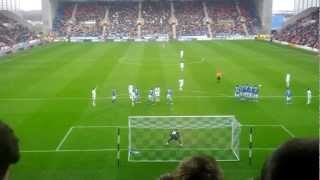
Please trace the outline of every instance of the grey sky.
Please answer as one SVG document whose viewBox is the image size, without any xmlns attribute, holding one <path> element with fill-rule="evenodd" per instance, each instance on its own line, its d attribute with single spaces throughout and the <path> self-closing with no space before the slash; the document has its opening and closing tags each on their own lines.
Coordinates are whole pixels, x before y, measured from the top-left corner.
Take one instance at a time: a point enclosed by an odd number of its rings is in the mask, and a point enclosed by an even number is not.
<svg viewBox="0 0 320 180">
<path fill-rule="evenodd" d="M 274 11 L 283 10 L 293 10 L 294 6 L 294 0 L 273 0 L 273 9 Z M 21 4 L 21 9 L 26 10 L 40 10 L 41 8 L 41 0 L 20 0 Z"/>
</svg>

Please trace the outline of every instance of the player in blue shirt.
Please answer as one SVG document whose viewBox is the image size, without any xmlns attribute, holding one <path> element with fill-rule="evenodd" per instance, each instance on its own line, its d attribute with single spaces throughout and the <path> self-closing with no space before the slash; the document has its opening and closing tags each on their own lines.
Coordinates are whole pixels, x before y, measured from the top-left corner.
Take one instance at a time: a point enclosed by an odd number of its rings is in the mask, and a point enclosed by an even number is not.
<svg viewBox="0 0 320 180">
<path fill-rule="evenodd" d="M 240 85 L 236 85 L 235 90 L 235 97 L 240 97 L 240 94 L 241 90 L 239 86 Z"/>
<path fill-rule="evenodd" d="M 173 91 L 170 89 L 168 89 L 167 92 L 167 96 L 166 97 L 168 105 L 169 104 L 173 104 Z"/>
<path fill-rule="evenodd" d="M 256 102 L 257 98 L 257 86 L 253 86 L 252 89 L 252 97 Z"/>
<path fill-rule="evenodd" d="M 246 97 L 249 98 L 250 98 L 251 89 L 250 85 L 246 85 Z"/>
<path fill-rule="evenodd" d="M 140 92 L 138 88 L 135 88 L 134 92 L 135 94 L 136 100 L 135 98 L 136 103 L 139 102 L 140 102 Z"/>
<path fill-rule="evenodd" d="M 251 86 L 248 86 L 248 97 L 249 99 L 253 99 L 253 86 L 249 85 Z"/>
<path fill-rule="evenodd" d="M 148 96 L 148 100 L 150 103 L 154 103 L 155 100 L 154 89 L 151 88 L 149 91 Z"/>
<path fill-rule="evenodd" d="M 290 89 L 288 87 L 285 93 L 286 99 L 287 104 L 291 104 L 292 102 L 292 93 Z"/>
<path fill-rule="evenodd" d="M 242 90 L 241 91 L 242 97 L 241 95 L 241 100 L 245 100 L 246 99 L 247 91 L 247 86 L 246 85 L 242 85 Z"/>
</svg>

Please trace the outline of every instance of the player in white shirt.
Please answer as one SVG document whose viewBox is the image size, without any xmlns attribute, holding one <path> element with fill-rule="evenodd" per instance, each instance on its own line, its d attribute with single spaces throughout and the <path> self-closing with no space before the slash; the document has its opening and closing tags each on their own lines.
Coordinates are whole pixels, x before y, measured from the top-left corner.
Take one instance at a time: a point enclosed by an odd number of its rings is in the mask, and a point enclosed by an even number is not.
<svg viewBox="0 0 320 180">
<path fill-rule="evenodd" d="M 129 85 L 128 88 L 129 97 L 132 93 L 133 93 L 134 87 L 133 85 Z"/>
<path fill-rule="evenodd" d="M 185 71 L 184 70 L 185 65 L 183 61 L 182 62 L 181 60 L 180 65 L 181 72 Z"/>
<path fill-rule="evenodd" d="M 92 106 L 95 107 L 96 105 L 96 88 L 93 88 L 91 92 L 92 96 Z"/>
<path fill-rule="evenodd" d="M 179 82 L 179 90 L 182 91 L 183 91 L 184 81 L 184 79 L 180 79 Z"/>
<path fill-rule="evenodd" d="M 307 90 L 307 103 L 308 105 L 311 104 L 312 94 L 311 90 L 309 87 Z"/>
<path fill-rule="evenodd" d="M 160 87 L 156 87 L 155 90 L 154 94 L 155 92 L 155 100 L 156 102 L 160 102 L 160 100 L 161 92 Z"/>
<path fill-rule="evenodd" d="M 182 50 L 180 50 L 180 59 L 182 60 L 184 57 L 184 51 Z"/>
<path fill-rule="evenodd" d="M 115 103 L 117 99 L 117 93 L 115 89 L 113 89 L 112 92 L 112 103 Z"/>
<path fill-rule="evenodd" d="M 288 73 L 286 75 L 286 80 L 285 78 L 286 82 L 286 87 L 289 88 L 290 86 L 291 75 Z"/>
<path fill-rule="evenodd" d="M 129 85 L 128 88 L 129 99 L 132 101 L 133 99 L 133 93 L 134 95 L 133 89 L 134 91 L 134 86 L 133 85 Z"/>
<path fill-rule="evenodd" d="M 137 97 L 135 92 L 132 92 L 131 97 L 130 98 L 132 107 L 134 107 L 136 102 Z"/>
</svg>

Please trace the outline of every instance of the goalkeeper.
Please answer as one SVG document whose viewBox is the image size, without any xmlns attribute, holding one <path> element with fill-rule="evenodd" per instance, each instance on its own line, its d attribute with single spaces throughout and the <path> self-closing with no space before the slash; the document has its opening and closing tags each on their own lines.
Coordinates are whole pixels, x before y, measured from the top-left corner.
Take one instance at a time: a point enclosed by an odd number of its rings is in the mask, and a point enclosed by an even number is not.
<svg viewBox="0 0 320 180">
<path fill-rule="evenodd" d="M 169 140 L 168 140 L 166 144 L 169 145 L 170 142 L 173 141 L 177 141 L 181 147 L 183 145 L 181 140 L 179 131 L 176 129 L 175 129 L 171 131 Z"/>
</svg>

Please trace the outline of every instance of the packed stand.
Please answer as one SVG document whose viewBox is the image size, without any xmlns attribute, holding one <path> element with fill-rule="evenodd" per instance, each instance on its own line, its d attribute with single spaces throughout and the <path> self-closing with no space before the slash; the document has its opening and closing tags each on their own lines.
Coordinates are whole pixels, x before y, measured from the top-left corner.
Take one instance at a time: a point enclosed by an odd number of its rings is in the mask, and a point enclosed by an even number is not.
<svg viewBox="0 0 320 180">
<path fill-rule="evenodd" d="M 153 2 L 145 1 L 147 2 L 143 2 L 142 15 L 143 20 L 144 18 L 144 24 L 142 28 L 142 36 L 155 36 L 166 35 L 170 34 L 171 29 L 168 21 L 170 16 L 170 7 L 168 2 L 162 1 L 157 2 Z"/>
<path fill-rule="evenodd" d="M 246 26 L 249 34 L 257 34 L 258 32 L 259 22 L 253 6 L 252 2 L 244 1 L 240 1 L 239 6 L 240 11 L 241 15 L 240 22 L 238 18 L 237 24 L 238 23 L 245 23 Z"/>
<path fill-rule="evenodd" d="M 73 24 L 74 20 L 72 20 L 72 14 L 76 4 L 74 3 L 64 2 L 66 3 L 60 3 L 53 25 L 53 28 L 55 32 L 58 32 L 58 34 L 63 36 L 67 36 L 70 30 L 69 26 L 70 26 Z"/>
<path fill-rule="evenodd" d="M 138 3 L 136 2 L 113 2 L 108 5 L 109 9 L 110 26 L 108 28 L 108 36 L 111 38 L 122 38 L 126 37 L 131 38 L 136 37 L 137 33 L 137 26 L 136 28 L 138 17 Z"/>
<path fill-rule="evenodd" d="M 236 4 L 232 1 L 220 1 L 216 2 L 214 1 L 210 1 L 207 3 L 208 7 L 208 13 L 210 17 L 211 17 L 213 22 L 211 26 L 213 36 L 237 35 L 245 35 L 245 32 L 241 23 L 240 24 L 241 18 L 238 13 L 236 8 Z"/>
<path fill-rule="evenodd" d="M 177 31 L 177 35 L 180 36 L 195 36 L 208 35 L 208 30 L 207 26 L 203 23 L 204 18 L 204 13 L 202 3 L 198 1 L 190 2 L 191 1 L 187 2 L 176 2 L 174 3 L 175 11 L 175 15 L 178 21 Z"/>
<path fill-rule="evenodd" d="M 63 3 L 62 6 L 63 10 L 59 8 L 54 25 L 54 29 L 58 31 L 61 35 L 80 36 L 99 36 L 101 33 L 100 21 L 104 18 L 105 10 L 105 5 L 98 3 Z M 61 17 L 61 12 L 63 14 Z"/>
<path fill-rule="evenodd" d="M 25 27 L 13 19 L 9 18 L 6 16 L 0 13 L 0 47 L 1 49 L 7 47 L 7 46 L 11 46 L 19 43 L 29 41 L 27 40 L 31 40 L 36 36 L 26 27 Z"/>
<path fill-rule="evenodd" d="M 106 9 L 105 8 L 104 4 L 102 4 L 95 2 L 97 3 L 79 3 L 78 6 L 75 16 L 76 21 L 72 27 L 73 27 L 71 30 L 73 35 L 76 36 L 98 36 L 100 35 L 102 30 L 100 26 L 100 21 L 102 21 L 104 17 Z"/>
<path fill-rule="evenodd" d="M 274 38 L 277 40 L 283 41 L 295 44 L 302 45 L 314 48 L 319 48 L 319 29 L 318 31 L 319 23 L 319 8 L 316 8 L 316 9 L 306 16 L 297 20 L 296 22 L 290 25 L 289 25 L 283 29 L 281 31 L 274 34 Z"/>
<path fill-rule="evenodd" d="M 55 19 L 53 23 L 53 31 L 58 33 L 58 34 L 62 36 L 66 36 L 69 24 L 72 24 L 71 19 L 74 7 L 75 7 L 75 4 L 73 3 L 60 3 L 57 11 Z"/>
<path fill-rule="evenodd" d="M 157 37 L 160 35 L 172 35 L 172 26 L 168 23 L 171 16 L 170 1 L 143 1 L 141 11 L 141 21 L 138 22 L 139 10 L 139 2 L 122 2 L 96 2 L 80 3 L 68 2 L 60 3 L 53 25 L 53 30 L 61 36 L 99 36 L 103 35 L 109 38 L 136 38 L 138 33 L 138 23 L 140 23 L 142 37 Z M 257 34 L 258 21 L 254 12 L 254 8 L 251 3 L 242 1 L 238 3 L 234 1 L 211 0 L 211 1 L 174 1 L 174 14 L 177 20 L 176 32 L 177 37 L 186 36 L 205 36 L 211 34 L 206 23 L 211 23 L 211 28 L 213 36 L 240 35 Z M 208 16 L 212 21 L 207 21 L 204 10 L 203 2 L 207 5 L 208 12 Z M 108 17 L 104 17 L 107 13 Z"/>
</svg>

